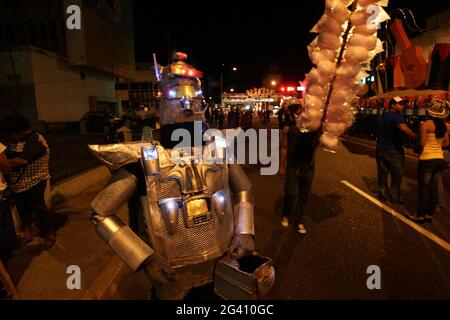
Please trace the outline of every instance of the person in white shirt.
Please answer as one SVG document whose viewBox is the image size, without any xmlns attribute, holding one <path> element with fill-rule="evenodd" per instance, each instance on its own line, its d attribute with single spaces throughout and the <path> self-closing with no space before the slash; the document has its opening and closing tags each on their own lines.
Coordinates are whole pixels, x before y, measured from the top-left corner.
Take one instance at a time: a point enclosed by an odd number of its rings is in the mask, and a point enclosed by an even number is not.
<svg viewBox="0 0 450 320">
<path fill-rule="evenodd" d="M 9 250 L 14 248 L 17 242 L 14 225 L 11 213 L 9 204 L 7 201 L 5 193 L 7 186 L 6 182 L 3 176 L 4 173 L 9 173 L 11 170 L 11 166 L 5 154 L 6 146 L 0 143 L 0 253 L 5 252 Z"/>
<path fill-rule="evenodd" d="M 11 167 L 7 158 L 5 154 L 6 148 L 6 146 L 1 143 L 0 144 L 0 191 L 2 191 L 6 188 L 6 184 L 2 178 L 2 173 L 8 173 L 10 170 L 11 172 Z"/>
</svg>

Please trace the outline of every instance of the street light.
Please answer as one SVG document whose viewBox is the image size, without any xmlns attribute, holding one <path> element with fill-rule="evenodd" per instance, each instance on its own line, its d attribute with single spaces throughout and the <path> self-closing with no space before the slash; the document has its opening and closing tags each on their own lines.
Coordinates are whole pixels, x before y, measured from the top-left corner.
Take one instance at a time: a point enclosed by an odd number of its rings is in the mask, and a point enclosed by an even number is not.
<svg viewBox="0 0 450 320">
<path fill-rule="evenodd" d="M 221 103 L 223 106 L 223 77 L 224 69 L 225 65 L 223 63 L 222 66 L 220 76 L 220 91 Z M 237 72 L 238 68 L 237 67 L 233 67 L 232 70 L 233 72 Z M 233 91 L 229 90 L 232 92 L 234 92 L 234 88 Z"/>
<path fill-rule="evenodd" d="M 272 86 L 276 86 L 277 82 L 274 80 L 272 80 L 271 83 Z"/>
<path fill-rule="evenodd" d="M 234 92 L 234 89 L 232 88 L 231 87 L 230 92 Z"/>
</svg>

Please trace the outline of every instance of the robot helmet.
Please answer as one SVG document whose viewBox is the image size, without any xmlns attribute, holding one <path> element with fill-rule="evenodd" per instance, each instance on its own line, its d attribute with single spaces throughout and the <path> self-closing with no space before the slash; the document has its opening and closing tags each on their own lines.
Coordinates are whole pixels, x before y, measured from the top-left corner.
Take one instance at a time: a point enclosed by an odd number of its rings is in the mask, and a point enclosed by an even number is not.
<svg viewBox="0 0 450 320">
<path fill-rule="evenodd" d="M 204 102 L 200 79 L 203 74 L 185 62 L 188 56 L 184 53 L 176 52 L 172 56 L 172 63 L 162 69 L 161 78 L 159 83 L 160 97 L 159 109 L 161 126 L 182 123 L 198 121 L 204 121 Z"/>
</svg>

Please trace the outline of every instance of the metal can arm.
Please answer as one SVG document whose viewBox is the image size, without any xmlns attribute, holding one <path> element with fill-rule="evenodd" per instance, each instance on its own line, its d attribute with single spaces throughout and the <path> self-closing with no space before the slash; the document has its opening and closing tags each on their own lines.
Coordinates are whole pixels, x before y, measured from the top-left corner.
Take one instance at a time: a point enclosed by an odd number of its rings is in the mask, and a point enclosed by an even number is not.
<svg viewBox="0 0 450 320">
<path fill-rule="evenodd" d="M 236 203 L 234 207 L 235 223 L 235 234 L 255 235 L 254 225 L 253 202 L 253 196 L 251 183 L 239 164 L 229 164 L 229 173 L 230 187 L 236 199 Z"/>
<path fill-rule="evenodd" d="M 91 204 L 92 212 L 90 218 L 95 226 L 98 233 L 108 244 L 117 255 L 134 271 L 138 271 L 144 267 L 154 251 L 130 229 L 121 219 L 116 216 L 117 211 L 130 200 L 133 195 L 137 190 L 138 178 L 127 170 L 123 168 L 116 172 L 103 190 L 99 193 Z"/>
</svg>

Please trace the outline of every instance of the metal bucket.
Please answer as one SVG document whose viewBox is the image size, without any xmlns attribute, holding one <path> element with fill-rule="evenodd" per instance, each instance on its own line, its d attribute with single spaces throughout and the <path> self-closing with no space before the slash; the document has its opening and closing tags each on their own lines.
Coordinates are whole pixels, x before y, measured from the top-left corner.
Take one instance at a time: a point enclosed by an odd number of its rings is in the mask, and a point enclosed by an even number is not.
<svg viewBox="0 0 450 320">
<path fill-rule="evenodd" d="M 223 258 L 217 262 L 215 272 L 215 293 L 222 298 L 228 300 L 259 300 L 267 294 L 273 286 L 275 279 L 275 271 L 270 258 L 256 254 L 236 260 L 228 256 Z"/>
</svg>

